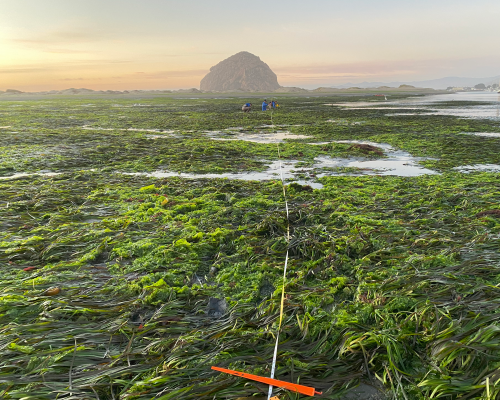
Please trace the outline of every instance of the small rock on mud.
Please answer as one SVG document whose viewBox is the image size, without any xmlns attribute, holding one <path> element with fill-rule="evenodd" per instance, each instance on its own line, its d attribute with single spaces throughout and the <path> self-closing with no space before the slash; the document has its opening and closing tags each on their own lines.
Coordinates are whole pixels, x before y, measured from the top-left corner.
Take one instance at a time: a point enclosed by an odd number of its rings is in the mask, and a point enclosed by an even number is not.
<svg viewBox="0 0 500 400">
<path fill-rule="evenodd" d="M 264 298 L 267 297 L 271 297 L 274 292 L 276 289 L 273 285 L 268 282 L 264 282 L 261 286 L 259 292 L 260 297 Z"/>
<path fill-rule="evenodd" d="M 199 285 L 203 285 L 207 283 L 207 282 L 206 278 L 195 273 L 192 277 L 190 281 L 190 284 L 191 286 L 196 284 Z"/>
<path fill-rule="evenodd" d="M 207 315 L 210 317 L 215 318 L 219 318 L 223 316 L 227 311 L 228 307 L 226 300 L 224 298 L 220 299 L 212 297 L 209 300 L 207 308 Z"/>
<path fill-rule="evenodd" d="M 360 384 L 360 385 L 352 389 L 343 396 L 338 399 L 341 400 L 383 400 L 387 399 L 387 396 L 377 388 L 373 386 L 363 383 Z"/>
</svg>

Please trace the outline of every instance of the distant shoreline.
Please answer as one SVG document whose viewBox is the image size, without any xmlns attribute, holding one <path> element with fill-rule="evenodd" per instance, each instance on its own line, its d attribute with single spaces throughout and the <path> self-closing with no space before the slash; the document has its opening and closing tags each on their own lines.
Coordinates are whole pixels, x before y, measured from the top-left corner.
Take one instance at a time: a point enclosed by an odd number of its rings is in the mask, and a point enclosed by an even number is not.
<svg viewBox="0 0 500 400">
<path fill-rule="evenodd" d="M 125 99 L 164 98 L 225 98 L 229 97 L 236 98 L 258 98 L 267 97 L 272 98 L 295 97 L 326 97 L 334 95 L 350 96 L 357 95 L 365 95 L 367 96 L 380 94 L 419 95 L 425 95 L 446 94 L 455 93 L 445 90 L 438 90 L 422 88 L 372 88 L 340 89 L 320 88 L 315 90 L 295 92 L 173 92 L 151 91 L 131 92 L 95 93 L 53 94 L 44 94 L 28 92 L 22 93 L 0 93 L 0 101 L 13 101 L 28 100 L 51 99 L 60 99 L 64 98 L 71 99 L 81 98 L 90 99 L 109 99 L 118 98 Z"/>
</svg>

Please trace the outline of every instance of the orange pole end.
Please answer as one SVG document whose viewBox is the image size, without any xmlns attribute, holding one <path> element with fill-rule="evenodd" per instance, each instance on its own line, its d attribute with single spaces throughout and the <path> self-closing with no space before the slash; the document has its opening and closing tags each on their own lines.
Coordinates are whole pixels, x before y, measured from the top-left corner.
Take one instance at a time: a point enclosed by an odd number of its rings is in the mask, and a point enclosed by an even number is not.
<svg viewBox="0 0 500 400">
<path fill-rule="evenodd" d="M 225 373 L 244 378 L 267 384 L 273 386 L 287 389 L 288 390 L 300 393 L 305 395 L 312 396 L 316 394 L 322 394 L 322 392 L 317 392 L 314 388 L 301 385 L 278 380 L 246 373 L 212 366 L 210 369 Z"/>
</svg>

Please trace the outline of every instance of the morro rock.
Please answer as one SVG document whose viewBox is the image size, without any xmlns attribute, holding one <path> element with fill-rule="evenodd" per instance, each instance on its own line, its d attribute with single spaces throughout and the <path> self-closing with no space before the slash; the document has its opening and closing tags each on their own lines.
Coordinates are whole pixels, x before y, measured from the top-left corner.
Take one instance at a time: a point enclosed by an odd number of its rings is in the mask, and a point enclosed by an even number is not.
<svg viewBox="0 0 500 400">
<path fill-rule="evenodd" d="M 200 81 L 200 89 L 203 91 L 242 91 L 269 92 L 280 88 L 276 75 L 267 64 L 260 60 L 260 58 L 248 52 L 240 52 L 220 62 L 211 68 L 209 73 Z"/>
</svg>

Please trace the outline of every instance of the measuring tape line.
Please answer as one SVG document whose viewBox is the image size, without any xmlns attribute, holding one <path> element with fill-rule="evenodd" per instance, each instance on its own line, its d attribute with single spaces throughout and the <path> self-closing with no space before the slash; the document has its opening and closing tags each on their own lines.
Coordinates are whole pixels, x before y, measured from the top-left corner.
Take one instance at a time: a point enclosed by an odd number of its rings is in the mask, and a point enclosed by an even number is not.
<svg viewBox="0 0 500 400">
<path fill-rule="evenodd" d="M 289 209 L 286 194 L 285 183 L 283 175 L 283 171 L 282 167 L 279 143 L 277 143 L 279 162 L 280 173 L 283 191 L 283 195 L 285 204 L 286 211 L 287 225 L 287 248 L 284 268 L 283 275 L 283 280 L 281 297 L 280 312 L 279 323 L 277 331 L 273 357 L 270 378 L 274 379 L 275 374 L 279 337 L 283 318 L 284 310 L 285 289 L 286 281 L 286 275 L 288 262 L 289 252 L 288 248 L 290 240 L 290 230 L 289 213 Z M 268 397 L 267 400 L 270 400 L 272 395 L 273 389 L 273 385 L 269 385 Z"/>
</svg>

